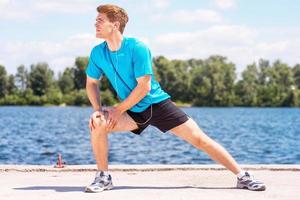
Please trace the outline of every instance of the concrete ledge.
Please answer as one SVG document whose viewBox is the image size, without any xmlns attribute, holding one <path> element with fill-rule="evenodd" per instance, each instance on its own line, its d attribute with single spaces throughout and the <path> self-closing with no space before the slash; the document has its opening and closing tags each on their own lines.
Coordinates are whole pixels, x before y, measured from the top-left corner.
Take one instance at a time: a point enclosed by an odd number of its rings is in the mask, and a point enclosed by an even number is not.
<svg viewBox="0 0 300 200">
<path fill-rule="evenodd" d="M 112 190 L 94 194 L 84 192 L 85 187 L 93 181 L 95 176 L 96 165 L 69 165 L 65 168 L 59 169 L 49 165 L 0 165 L 0 199 L 11 200 L 23 200 L 24 198 L 32 200 L 64 200 L 68 199 L 77 200 L 109 200 L 116 199 L 145 200 L 196 200 L 200 199 L 211 200 L 232 200 L 236 199 L 247 200 L 299 200 L 300 176 L 300 165 L 242 165 L 243 168 L 248 170 L 253 174 L 255 178 L 262 181 L 266 184 L 267 190 L 262 192 L 255 192 L 236 188 L 236 177 L 229 171 L 219 165 L 110 165 L 109 168 L 112 176 L 114 187 Z"/>
<path fill-rule="evenodd" d="M 110 171 L 135 171 L 139 172 L 148 171 L 172 171 L 176 170 L 185 171 L 211 170 L 214 171 L 227 170 L 223 166 L 219 165 L 110 165 L 109 168 Z M 54 168 L 54 166 L 48 165 L 0 165 L 0 172 L 8 172 L 12 171 L 19 172 L 55 172 L 59 171 L 64 172 L 81 172 L 96 171 L 96 165 L 67 165 L 63 168 Z M 246 170 L 256 171 L 260 170 L 277 171 L 300 171 L 300 165 L 297 164 L 293 165 L 277 165 L 256 164 L 252 165 L 241 165 L 242 168 Z"/>
</svg>

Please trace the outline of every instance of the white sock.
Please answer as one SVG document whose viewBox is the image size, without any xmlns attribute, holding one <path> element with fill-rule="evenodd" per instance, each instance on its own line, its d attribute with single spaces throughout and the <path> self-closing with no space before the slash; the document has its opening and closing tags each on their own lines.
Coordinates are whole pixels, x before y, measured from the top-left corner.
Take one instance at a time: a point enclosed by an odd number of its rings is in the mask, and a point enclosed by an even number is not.
<svg viewBox="0 0 300 200">
<path fill-rule="evenodd" d="M 239 179 L 243 177 L 244 176 L 246 171 L 242 171 L 238 173 L 237 176 Z"/>
<path fill-rule="evenodd" d="M 100 173 L 103 172 L 103 174 L 105 177 L 109 177 L 109 172 L 107 171 L 98 170 L 96 176 L 100 176 Z"/>
</svg>

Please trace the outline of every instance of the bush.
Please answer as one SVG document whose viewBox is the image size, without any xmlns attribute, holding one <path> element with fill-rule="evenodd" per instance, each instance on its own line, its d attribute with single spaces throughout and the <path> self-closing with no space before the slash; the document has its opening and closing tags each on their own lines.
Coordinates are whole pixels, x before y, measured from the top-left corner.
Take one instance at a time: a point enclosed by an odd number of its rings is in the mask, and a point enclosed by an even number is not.
<svg viewBox="0 0 300 200">
<path fill-rule="evenodd" d="M 49 104 L 54 105 L 58 105 L 62 104 L 63 100 L 63 96 L 59 89 L 57 88 L 50 88 L 46 93 L 46 103 Z"/>
<path fill-rule="evenodd" d="M 117 103 L 117 100 L 114 98 L 114 94 L 108 89 L 104 91 L 101 91 L 100 94 L 100 98 L 102 105 L 109 106 L 113 105 Z"/>
<path fill-rule="evenodd" d="M 0 101 L 0 105 L 25 105 L 28 103 L 25 101 L 26 100 L 22 98 L 14 94 L 15 95 L 8 95 L 1 99 Z"/>
</svg>

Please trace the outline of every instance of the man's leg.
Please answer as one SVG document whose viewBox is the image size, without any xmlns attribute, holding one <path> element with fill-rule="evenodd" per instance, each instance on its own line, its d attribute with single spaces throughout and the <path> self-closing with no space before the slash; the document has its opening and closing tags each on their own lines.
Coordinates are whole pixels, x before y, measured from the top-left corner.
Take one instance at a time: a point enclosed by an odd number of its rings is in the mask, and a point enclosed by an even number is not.
<svg viewBox="0 0 300 200">
<path fill-rule="evenodd" d="M 105 122 L 99 126 L 94 127 L 96 128 L 91 130 L 91 143 L 94 155 L 97 165 L 98 171 L 107 171 L 108 169 L 108 136 L 109 132 L 106 129 L 106 124 Z M 134 121 L 127 113 L 123 113 L 123 114 L 115 127 L 112 131 L 112 132 L 119 131 L 130 131 L 138 128 L 138 127 Z"/>
<path fill-rule="evenodd" d="M 107 124 L 105 121 L 98 125 L 94 128 L 91 127 L 91 143 L 94 155 L 97 165 L 97 169 L 96 176 L 93 182 L 85 188 L 85 192 L 101 192 L 105 190 L 109 190 L 113 188 L 112 178 L 108 171 L 108 135 L 109 133 L 106 128 Z M 109 132 L 120 131 L 129 131 L 139 128 L 136 124 L 128 114 L 124 113 L 120 118 L 116 126 Z"/>
<path fill-rule="evenodd" d="M 199 127 L 193 119 L 189 118 L 189 120 L 182 124 L 170 130 L 173 134 L 181 138 L 194 146 L 199 149 L 202 150 L 208 154 L 212 159 L 219 163 L 220 163 L 235 174 L 237 174 L 242 171 L 241 169 L 231 155 L 219 144 L 205 134 Z"/>
</svg>

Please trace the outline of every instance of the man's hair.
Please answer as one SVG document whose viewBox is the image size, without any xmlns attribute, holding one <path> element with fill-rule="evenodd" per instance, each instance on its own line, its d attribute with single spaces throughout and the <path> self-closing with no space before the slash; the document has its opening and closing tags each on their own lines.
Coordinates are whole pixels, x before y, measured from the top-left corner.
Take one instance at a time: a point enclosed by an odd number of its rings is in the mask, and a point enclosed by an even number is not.
<svg viewBox="0 0 300 200">
<path fill-rule="evenodd" d="M 100 13 L 101 13 L 105 14 L 108 18 L 110 22 L 114 22 L 118 21 L 120 24 L 119 31 L 123 34 L 125 26 L 129 19 L 127 14 L 125 10 L 122 8 L 118 6 L 110 4 L 104 4 L 106 5 L 101 5 L 97 7 L 97 11 Z"/>
</svg>

